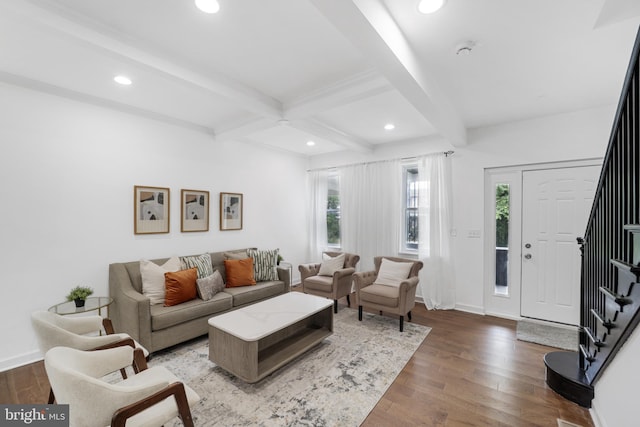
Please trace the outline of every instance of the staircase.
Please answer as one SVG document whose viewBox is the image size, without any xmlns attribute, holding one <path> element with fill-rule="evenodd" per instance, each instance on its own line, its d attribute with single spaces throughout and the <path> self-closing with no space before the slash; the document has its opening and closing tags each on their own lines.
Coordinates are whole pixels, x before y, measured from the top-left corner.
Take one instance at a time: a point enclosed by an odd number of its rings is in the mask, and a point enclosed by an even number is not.
<svg viewBox="0 0 640 427">
<path fill-rule="evenodd" d="M 581 281 L 581 332 L 578 352 L 553 352 L 545 355 L 548 385 L 561 395 L 585 407 L 590 407 L 594 394 L 594 385 L 633 331 L 640 321 L 640 60 L 640 30 L 637 35 L 622 94 L 618 105 L 613 128 L 584 238 L 578 240 L 582 254 Z"/>
</svg>

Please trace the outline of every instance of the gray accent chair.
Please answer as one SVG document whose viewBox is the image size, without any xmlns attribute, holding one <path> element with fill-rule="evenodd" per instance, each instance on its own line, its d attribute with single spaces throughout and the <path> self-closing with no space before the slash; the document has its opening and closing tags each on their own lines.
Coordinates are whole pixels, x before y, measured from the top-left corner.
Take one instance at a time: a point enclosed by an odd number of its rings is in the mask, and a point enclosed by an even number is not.
<svg viewBox="0 0 640 427">
<path fill-rule="evenodd" d="M 337 313 L 338 309 L 337 301 L 342 297 L 346 297 L 348 306 L 350 306 L 350 295 L 352 291 L 353 276 L 356 266 L 360 259 L 359 255 L 349 253 L 345 253 L 345 259 L 343 268 L 338 270 L 331 276 L 322 276 L 318 275 L 320 269 L 321 263 L 305 264 L 299 265 L 299 270 L 301 277 L 301 282 L 304 293 L 330 298 L 334 300 L 334 313 Z M 340 255 L 344 252 L 323 252 L 333 258 Z"/>
<path fill-rule="evenodd" d="M 415 301 L 416 289 L 419 282 L 418 272 L 422 269 L 423 263 L 417 260 L 385 256 L 374 257 L 375 271 L 359 272 L 353 275 L 356 291 L 356 295 L 359 313 L 359 320 L 362 321 L 363 306 L 380 312 L 380 314 L 385 313 L 395 314 L 399 316 L 400 328 L 400 332 L 403 332 L 405 314 L 411 321 L 411 311 L 415 305 Z M 396 262 L 406 262 L 412 264 L 408 278 L 401 281 L 399 287 L 383 285 L 375 283 L 378 275 L 383 258 Z"/>
</svg>

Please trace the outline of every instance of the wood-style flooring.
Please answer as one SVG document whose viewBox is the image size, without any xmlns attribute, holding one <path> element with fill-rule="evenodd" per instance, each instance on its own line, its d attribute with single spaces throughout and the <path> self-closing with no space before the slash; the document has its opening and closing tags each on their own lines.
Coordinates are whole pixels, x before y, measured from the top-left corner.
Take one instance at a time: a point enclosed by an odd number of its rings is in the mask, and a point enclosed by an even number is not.
<svg viewBox="0 0 640 427">
<path fill-rule="evenodd" d="M 432 327 L 431 332 L 362 425 L 366 427 L 387 426 L 557 426 L 557 418 L 586 427 L 593 427 L 588 410 L 566 400 L 553 392 L 545 383 L 543 355 L 553 348 L 516 340 L 516 322 L 489 316 L 482 316 L 456 311 L 429 311 L 419 303 L 413 311 L 413 322 Z M 0 403 L 46 403 L 49 389 L 45 370 L 42 361 L 0 373 Z M 343 298 L 339 307 L 343 309 L 346 302 Z M 350 300 L 355 302 L 355 294 Z"/>
</svg>

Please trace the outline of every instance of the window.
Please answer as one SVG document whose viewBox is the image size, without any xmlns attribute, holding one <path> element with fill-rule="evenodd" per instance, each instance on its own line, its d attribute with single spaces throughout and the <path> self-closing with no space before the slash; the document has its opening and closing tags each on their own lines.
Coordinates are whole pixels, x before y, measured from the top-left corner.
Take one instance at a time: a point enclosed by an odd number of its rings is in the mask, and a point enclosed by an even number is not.
<svg viewBox="0 0 640 427">
<path fill-rule="evenodd" d="M 340 247 L 340 203 L 339 180 L 339 176 L 337 173 L 329 175 L 327 185 L 328 189 L 327 202 L 327 242 L 329 247 Z"/>
<path fill-rule="evenodd" d="M 409 165 L 404 167 L 403 173 L 404 197 L 404 201 L 403 205 L 404 209 L 403 229 L 402 238 L 402 250 L 405 252 L 415 252 L 418 250 L 419 234 L 419 219 L 418 215 L 419 201 L 419 191 L 418 170 L 415 165 Z"/>
<path fill-rule="evenodd" d="M 499 294 L 508 295 L 508 263 L 509 241 L 510 194 L 510 188 L 509 184 L 497 183 L 495 189 L 495 227 L 496 233 L 495 237 L 496 263 L 495 293 Z"/>
</svg>

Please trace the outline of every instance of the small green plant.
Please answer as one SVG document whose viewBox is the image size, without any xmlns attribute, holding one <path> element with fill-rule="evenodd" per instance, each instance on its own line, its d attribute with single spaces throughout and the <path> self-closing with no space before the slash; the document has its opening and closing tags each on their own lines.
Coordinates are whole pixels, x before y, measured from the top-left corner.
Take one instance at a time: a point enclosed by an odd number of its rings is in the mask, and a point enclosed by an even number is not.
<svg viewBox="0 0 640 427">
<path fill-rule="evenodd" d="M 68 295 L 66 297 L 68 301 L 79 300 L 84 300 L 93 293 L 93 289 L 89 287 L 83 286 L 76 286 L 76 287 L 72 289 Z"/>
</svg>

